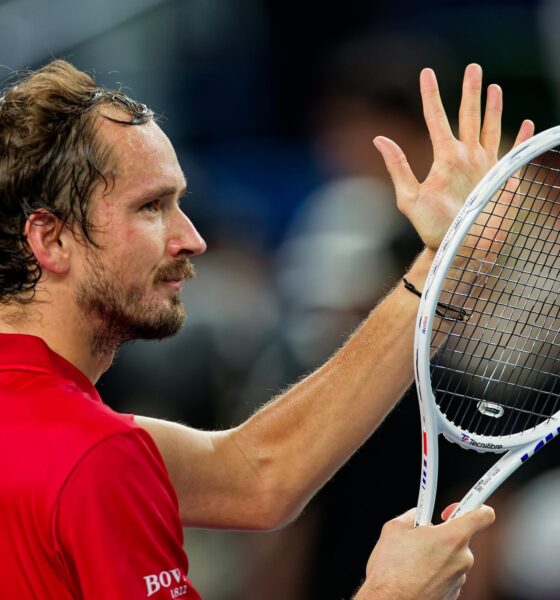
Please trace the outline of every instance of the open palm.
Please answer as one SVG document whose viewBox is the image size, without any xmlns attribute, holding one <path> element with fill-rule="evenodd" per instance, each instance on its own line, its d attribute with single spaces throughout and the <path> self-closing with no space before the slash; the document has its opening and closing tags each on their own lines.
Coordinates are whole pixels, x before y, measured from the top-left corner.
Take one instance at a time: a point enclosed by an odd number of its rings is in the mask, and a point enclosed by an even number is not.
<svg viewBox="0 0 560 600">
<path fill-rule="evenodd" d="M 501 135 L 502 95 L 501 88 L 495 84 L 489 85 L 483 124 L 481 114 L 482 68 L 476 64 L 471 64 L 465 70 L 459 118 L 459 133 L 457 139 L 453 134 L 442 103 L 435 74 L 431 69 L 424 69 L 420 75 L 420 87 L 425 119 L 432 141 L 434 161 L 426 179 L 420 183 L 413 173 L 403 152 L 395 142 L 384 137 L 375 138 L 374 143 L 382 155 L 395 187 L 398 208 L 409 219 L 428 248 L 436 250 L 441 242 L 447 230 L 469 194 L 484 175 L 497 161 Z M 531 137 L 534 131 L 534 124 L 526 119 L 521 125 L 514 146 Z"/>
</svg>

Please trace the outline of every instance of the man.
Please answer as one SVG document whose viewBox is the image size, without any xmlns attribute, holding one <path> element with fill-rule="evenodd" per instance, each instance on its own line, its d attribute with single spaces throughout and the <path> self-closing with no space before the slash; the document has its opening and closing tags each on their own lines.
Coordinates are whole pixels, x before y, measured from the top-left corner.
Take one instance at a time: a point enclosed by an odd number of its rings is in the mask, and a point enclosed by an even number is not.
<svg viewBox="0 0 560 600">
<path fill-rule="evenodd" d="M 171 145 L 146 107 L 117 92 L 98 89 L 92 79 L 62 61 L 55 61 L 8 89 L 0 100 L 0 362 L 0 462 L 3 475 L 0 487 L 0 583 L 3 598 L 199 598 L 188 579 L 180 524 L 217 528 L 274 529 L 292 520 L 318 488 L 372 432 L 411 382 L 411 343 L 418 298 L 399 285 L 328 362 L 234 430 L 206 433 L 155 419 L 118 415 L 103 405 L 94 387 L 122 342 L 138 338 L 161 338 L 176 333 L 185 317 L 179 294 L 182 281 L 194 274 L 189 258 L 204 251 L 206 244 L 177 204 L 187 185 Z M 481 68 L 472 64 L 465 72 L 459 140 L 454 139 L 442 108 L 433 71 L 424 70 L 420 76 L 425 115 L 434 146 L 434 166 L 425 182 L 418 184 L 398 146 L 384 137 L 375 140 L 395 183 L 399 207 L 415 226 L 427 247 L 406 276 L 420 289 L 440 240 L 469 190 L 496 159 L 500 135 L 501 96 L 498 86 L 489 87 L 484 125 L 480 131 Z M 412 529 L 412 511 L 387 524 L 371 557 L 358 599 L 456 598 L 473 559 L 467 546 L 471 536 L 494 520 L 492 510 L 486 507 L 441 525 Z M 532 135 L 532 123 L 523 122 L 518 142 Z"/>
</svg>

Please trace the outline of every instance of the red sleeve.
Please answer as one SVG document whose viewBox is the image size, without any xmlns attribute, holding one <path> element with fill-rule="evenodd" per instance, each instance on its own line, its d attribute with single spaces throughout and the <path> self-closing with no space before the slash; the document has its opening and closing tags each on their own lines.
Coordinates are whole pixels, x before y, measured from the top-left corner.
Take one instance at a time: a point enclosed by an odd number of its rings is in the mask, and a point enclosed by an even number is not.
<svg viewBox="0 0 560 600">
<path fill-rule="evenodd" d="M 146 432 L 134 429 L 108 437 L 97 444 L 83 457 L 66 482 L 61 492 L 53 525 L 65 571 L 75 597 L 86 600 L 114 598 L 149 599 L 155 600 L 177 598 L 183 600 L 200 599 L 187 578 L 188 562 L 182 546 L 183 539 L 176 498 L 164 466 L 152 440 Z"/>
</svg>

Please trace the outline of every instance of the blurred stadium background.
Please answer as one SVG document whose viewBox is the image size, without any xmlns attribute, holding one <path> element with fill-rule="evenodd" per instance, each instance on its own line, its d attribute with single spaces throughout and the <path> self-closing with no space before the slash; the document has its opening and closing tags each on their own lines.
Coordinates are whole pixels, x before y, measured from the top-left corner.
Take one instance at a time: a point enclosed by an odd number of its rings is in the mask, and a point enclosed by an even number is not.
<svg viewBox="0 0 560 600">
<path fill-rule="evenodd" d="M 455 118 L 463 67 L 473 60 L 483 65 L 486 82 L 501 83 L 505 96 L 505 128 L 510 137 L 523 118 L 533 118 L 539 131 L 560 121 L 560 3 L 554 0 L 481 2 L 454 0 L 313 3 L 265 0 L 10 0 L 0 2 L 0 71 L 7 79 L 14 70 L 36 67 L 57 56 L 95 74 L 100 84 L 122 88 L 154 109 L 175 146 L 190 186 L 185 208 L 208 242 L 208 252 L 195 261 L 200 275 L 184 289 L 189 324 L 176 338 L 162 343 L 136 343 L 126 347 L 98 387 L 107 402 L 119 410 L 179 420 L 205 429 L 233 426 L 290 383 L 329 356 L 383 294 L 394 284 L 421 247 L 415 234 L 396 210 L 390 182 L 370 140 L 379 133 L 400 142 L 419 176 L 425 173 L 431 161 L 429 139 L 423 126 L 417 84 L 419 70 L 426 65 L 436 68 L 450 116 Z M 408 394 L 377 434 L 317 496 L 301 518 L 284 531 L 267 534 L 185 531 L 193 582 L 208 600 L 349 600 L 359 583 L 383 522 L 415 504 L 419 461 L 419 426 L 414 392 Z M 498 510 L 498 524 L 474 546 L 477 563 L 462 597 L 468 600 L 551 599 L 560 597 L 560 515 L 554 508 L 559 495 L 558 449 L 553 445 L 493 500 Z M 443 501 L 457 499 L 486 465 L 484 457 L 473 467 L 452 449 L 443 462 Z M 392 452 L 404 435 L 409 441 Z"/>
</svg>

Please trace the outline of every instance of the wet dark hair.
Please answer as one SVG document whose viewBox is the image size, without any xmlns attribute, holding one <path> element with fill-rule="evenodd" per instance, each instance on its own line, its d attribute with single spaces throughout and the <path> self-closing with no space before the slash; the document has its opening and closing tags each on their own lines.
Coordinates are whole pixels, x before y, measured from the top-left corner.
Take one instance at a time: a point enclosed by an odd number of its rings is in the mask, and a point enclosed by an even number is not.
<svg viewBox="0 0 560 600">
<path fill-rule="evenodd" d="M 113 159 L 110 147 L 103 144 L 96 134 L 96 122 L 100 117 L 129 125 L 143 124 L 153 118 L 153 112 L 144 105 L 131 99 L 123 93 L 98 87 L 93 78 L 62 60 L 55 60 L 37 71 L 24 73 L 0 95 L 0 302 L 29 302 L 33 297 L 35 287 L 41 276 L 41 268 L 27 242 L 24 230 L 29 215 L 40 209 L 46 210 L 83 237 L 85 241 L 93 244 L 89 215 L 91 191 L 99 183 L 110 185 L 107 173 L 112 170 Z M 96 109 L 104 105 L 116 107 L 126 115 L 122 120 L 107 115 Z"/>
</svg>

